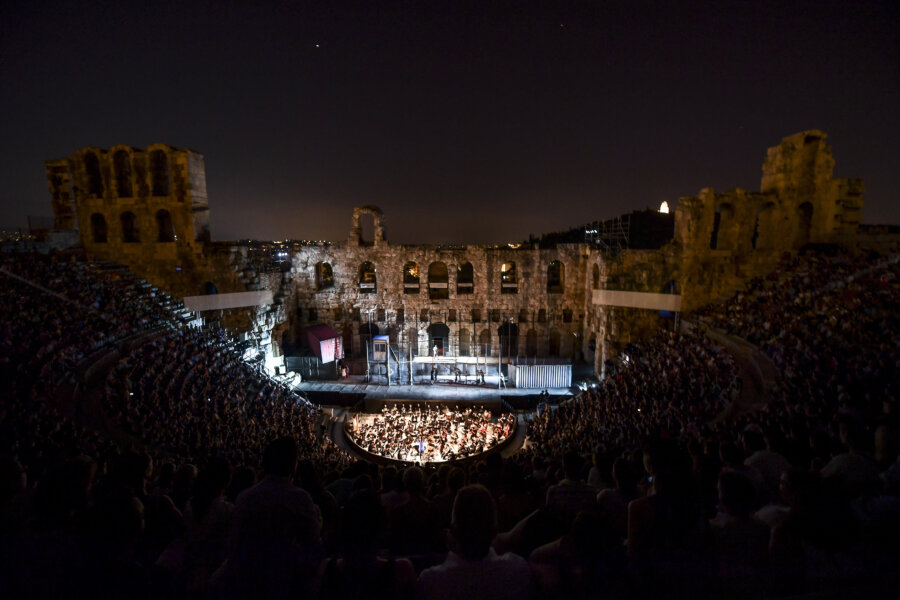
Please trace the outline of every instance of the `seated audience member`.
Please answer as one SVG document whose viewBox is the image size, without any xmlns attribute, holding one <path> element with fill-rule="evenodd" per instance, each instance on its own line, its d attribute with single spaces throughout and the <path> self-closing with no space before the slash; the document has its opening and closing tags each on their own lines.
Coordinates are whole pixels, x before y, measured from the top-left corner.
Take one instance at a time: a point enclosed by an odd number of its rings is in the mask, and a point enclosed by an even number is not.
<svg viewBox="0 0 900 600">
<path fill-rule="evenodd" d="M 614 461 L 612 470 L 615 487 L 602 490 L 597 496 L 597 501 L 599 513 L 609 530 L 621 540 L 625 539 L 627 535 L 628 505 L 631 501 L 637 498 L 639 493 L 637 485 L 639 476 L 635 469 L 627 459 L 620 457 Z"/>
<path fill-rule="evenodd" d="M 229 551 L 223 574 L 222 589 L 226 598 L 244 598 L 251 597 L 284 598 L 296 597 L 308 589 L 314 567 L 321 558 L 320 528 L 321 522 L 319 511 L 308 492 L 296 487 L 291 481 L 296 468 L 298 447 L 294 438 L 285 437 L 274 440 L 266 447 L 263 457 L 263 477 L 261 481 L 238 496 L 229 542 Z"/>
<path fill-rule="evenodd" d="M 416 572 L 408 559 L 384 559 L 378 557 L 378 552 L 383 546 L 386 529 L 386 513 L 375 490 L 361 490 L 351 494 L 343 511 L 341 539 L 341 557 L 324 559 L 319 569 L 317 590 L 319 599 L 351 600 L 356 599 L 376 600 L 380 598 L 401 600 L 413 598 L 416 580 Z"/>
<path fill-rule="evenodd" d="M 439 516 L 432 502 L 425 497 L 425 483 L 423 470 L 418 467 L 409 467 L 404 471 L 402 481 L 409 496 L 407 500 L 392 510 L 390 514 L 390 546 L 395 553 L 409 556 L 418 555 L 426 555 L 441 550 L 441 544 L 439 534 Z"/>
<path fill-rule="evenodd" d="M 519 556 L 510 553 L 498 556 L 490 546 L 497 529 L 496 509 L 493 498 L 486 488 L 478 484 L 466 486 L 460 490 L 454 502 L 450 542 L 451 550 L 442 564 L 426 569 L 420 574 L 418 582 L 418 596 L 426 600 L 438 599 L 493 600 L 527 600 L 536 596 L 530 569 L 526 561 Z"/>
<path fill-rule="evenodd" d="M 581 456 L 576 451 L 569 451 L 563 456 L 564 479 L 547 490 L 546 497 L 546 509 L 558 520 L 560 525 L 564 530 L 568 530 L 576 515 L 583 511 L 595 511 L 597 490 L 592 486 L 584 482 L 581 478 L 583 463 Z"/>
<path fill-rule="evenodd" d="M 751 513 L 756 503 L 756 492 L 752 484 L 744 474 L 732 471 L 724 471 L 719 478 L 718 489 L 720 512 L 710 523 L 712 538 L 713 574 L 716 596 L 731 598 L 762 598 L 765 594 L 768 577 L 768 550 L 770 527 L 752 518 Z"/>
</svg>

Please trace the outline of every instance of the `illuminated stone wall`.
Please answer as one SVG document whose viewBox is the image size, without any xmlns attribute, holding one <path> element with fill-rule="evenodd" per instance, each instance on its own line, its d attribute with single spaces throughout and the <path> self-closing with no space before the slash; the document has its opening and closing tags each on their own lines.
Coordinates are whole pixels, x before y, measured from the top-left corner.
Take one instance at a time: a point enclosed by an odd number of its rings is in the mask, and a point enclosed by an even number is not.
<svg viewBox="0 0 900 600">
<path fill-rule="evenodd" d="M 811 242 L 861 243 L 858 233 L 864 187 L 861 179 L 833 179 L 834 159 L 823 132 L 812 130 L 790 136 L 766 152 L 760 192 L 701 190 L 697 196 L 682 198 L 676 210 L 674 239 L 659 250 L 627 250 L 613 255 L 586 244 L 561 244 L 552 250 L 522 245 L 393 245 L 388 239 L 385 217 L 376 205 L 354 208 L 347 240 L 331 245 L 310 245 L 292 249 L 283 262 L 273 261 L 270 248 L 209 241 L 209 211 L 202 154 L 158 144 L 142 150 L 125 146 L 80 149 L 68 158 L 45 162 L 57 230 L 77 229 L 88 258 L 117 260 L 175 295 L 198 295 L 214 287 L 219 292 L 272 289 L 275 305 L 226 315 L 227 323 L 247 332 L 266 353 L 270 367 L 281 354 L 278 342 L 301 343 L 303 328 L 313 323 L 328 323 L 343 335 L 346 351 L 364 357 L 362 342 L 368 335 L 387 334 L 403 354 L 429 353 L 429 331 L 447 326 L 446 353 L 496 357 L 501 351 L 501 332 L 515 332 L 515 341 L 502 349 L 504 356 L 577 358 L 593 364 L 598 371 L 630 342 L 639 342 L 661 326 L 674 326 L 674 317 L 655 311 L 594 305 L 594 289 L 681 294 L 684 312 L 731 294 L 752 277 L 770 272 L 781 256 Z M 503 276 L 503 266 L 516 264 L 516 285 Z M 460 265 L 471 265 L 471 283 L 460 279 Z M 371 240 L 364 239 L 364 220 L 372 219 Z"/>
</svg>

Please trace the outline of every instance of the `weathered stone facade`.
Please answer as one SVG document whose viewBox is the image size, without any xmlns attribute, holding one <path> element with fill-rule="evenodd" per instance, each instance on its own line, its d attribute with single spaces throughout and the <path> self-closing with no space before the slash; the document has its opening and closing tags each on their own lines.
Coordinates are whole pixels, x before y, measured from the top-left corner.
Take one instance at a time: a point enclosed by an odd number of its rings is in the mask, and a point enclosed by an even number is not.
<svg viewBox="0 0 900 600">
<path fill-rule="evenodd" d="M 373 205 L 354 209 L 348 239 L 343 243 L 295 247 L 283 267 L 273 270 L 271 261 L 236 243 L 209 243 L 208 214 L 203 157 L 195 152 L 157 144 L 144 151 L 121 145 L 108 150 L 84 147 L 69 158 L 46 163 L 57 229 L 78 229 L 88 257 L 120 261 L 155 283 L 178 295 L 272 289 L 275 305 L 250 311 L 244 326 L 271 358 L 281 356 L 277 341 L 302 345 L 305 326 L 326 322 L 342 334 L 346 352 L 363 356 L 367 337 L 384 333 L 404 356 L 428 354 L 435 345 L 441 353 L 460 356 L 549 357 L 584 359 L 601 372 L 605 360 L 674 318 L 656 311 L 599 304 L 595 291 L 602 289 L 682 295 L 682 311 L 689 311 L 734 291 L 750 278 L 768 272 L 782 255 L 809 243 L 853 241 L 859 224 L 864 186 L 860 179 L 833 179 L 834 161 L 824 133 L 812 130 L 786 137 L 766 154 L 760 192 L 701 190 L 697 196 L 682 198 L 676 210 L 674 238 L 659 250 L 603 251 L 589 244 L 559 244 L 552 250 L 526 245 L 475 245 L 453 246 L 401 245 L 389 244 L 382 212 Z M 373 240 L 363 240 L 363 220 L 372 218 Z"/>
</svg>

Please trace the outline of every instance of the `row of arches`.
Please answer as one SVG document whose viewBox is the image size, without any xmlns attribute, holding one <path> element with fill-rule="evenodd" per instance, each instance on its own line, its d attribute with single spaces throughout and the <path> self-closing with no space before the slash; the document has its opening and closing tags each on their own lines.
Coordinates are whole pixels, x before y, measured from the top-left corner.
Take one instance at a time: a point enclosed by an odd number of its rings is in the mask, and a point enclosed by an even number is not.
<svg viewBox="0 0 900 600">
<path fill-rule="evenodd" d="M 121 241 L 125 243 L 141 243 L 141 234 L 136 215 L 129 210 L 120 215 L 120 221 Z M 157 227 L 157 242 L 174 242 L 177 238 L 170 212 L 162 208 L 155 215 Z M 100 213 L 92 213 L 90 221 L 92 239 L 93 243 L 108 243 L 108 226 L 105 216 Z"/>
<path fill-rule="evenodd" d="M 148 156 L 149 162 L 149 174 L 150 194 L 157 197 L 168 196 L 171 190 L 170 181 L 170 170 L 168 156 L 163 150 L 158 149 L 150 152 Z M 131 153 L 123 149 L 115 152 L 112 157 L 113 186 L 118 197 L 134 197 L 134 189 L 133 162 Z M 100 164 L 100 160 L 95 152 L 89 151 L 83 156 L 83 163 L 87 179 L 87 192 L 89 196 L 99 198 L 104 196 L 105 187 Z"/>
<path fill-rule="evenodd" d="M 714 250 L 733 250 L 737 248 L 739 238 L 741 234 L 741 224 L 735 216 L 735 211 L 732 204 L 725 202 L 718 204 L 714 215 L 709 247 Z M 750 240 L 752 248 L 758 250 L 768 250 L 776 247 L 779 239 L 775 202 L 767 202 L 760 207 L 757 213 L 753 231 Z M 802 246 L 810 241 L 813 216 L 813 205 L 809 202 L 804 202 L 797 207 L 796 216 L 798 225 L 794 242 L 794 246 Z"/>
<path fill-rule="evenodd" d="M 427 287 L 430 300 L 449 299 L 449 273 L 447 265 L 439 260 L 430 264 L 427 270 Z M 470 261 L 464 260 L 457 265 L 456 289 L 457 295 L 473 294 L 474 290 L 474 269 Z M 552 261 L 547 268 L 547 294 L 563 294 L 565 286 L 565 267 L 561 261 Z M 402 274 L 404 294 L 419 294 L 421 290 L 421 272 L 418 263 L 409 260 L 403 267 Z M 359 266 L 358 273 L 359 293 L 375 293 L 377 289 L 377 273 L 373 262 L 365 261 Z M 518 278 L 516 262 L 506 262 L 501 265 L 500 276 L 500 291 L 504 294 L 514 294 L 518 292 Z M 315 284 L 318 291 L 334 287 L 334 269 L 329 262 L 318 262 L 315 267 Z M 599 281 L 599 270 L 594 280 Z"/>
<path fill-rule="evenodd" d="M 524 345 L 520 348 L 520 329 L 515 323 L 505 323 L 494 330 L 485 328 L 476 334 L 467 328 L 452 330 L 446 323 L 436 323 L 429 326 L 425 331 L 428 340 L 420 338 L 419 331 L 416 327 L 401 331 L 392 329 L 385 331 L 375 324 L 367 323 L 359 326 L 356 330 L 359 336 L 359 347 L 364 348 L 374 336 L 387 333 L 393 337 L 402 338 L 391 341 L 406 347 L 414 356 L 419 354 L 419 342 L 425 343 L 429 356 L 436 351 L 439 356 L 454 354 L 461 356 L 491 356 L 535 358 L 540 354 L 549 357 L 571 357 L 576 350 L 575 343 L 568 338 L 575 338 L 570 332 L 554 329 L 549 332 L 545 351 L 539 348 L 537 331 L 531 327 L 525 333 Z M 350 348 L 352 329 L 346 326 L 343 331 L 345 350 Z"/>
</svg>

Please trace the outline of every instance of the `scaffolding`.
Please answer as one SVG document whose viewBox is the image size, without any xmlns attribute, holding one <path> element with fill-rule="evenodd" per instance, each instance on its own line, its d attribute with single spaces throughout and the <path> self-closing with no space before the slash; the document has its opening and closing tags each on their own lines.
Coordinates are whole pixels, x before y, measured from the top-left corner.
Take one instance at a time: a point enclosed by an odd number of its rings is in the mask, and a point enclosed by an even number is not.
<svg viewBox="0 0 900 600">
<path fill-rule="evenodd" d="M 626 215 L 603 221 L 596 221 L 585 227 L 585 242 L 598 246 L 602 250 L 609 252 L 613 254 L 617 254 L 628 248 L 629 244 L 630 222 L 630 215 Z"/>
</svg>

